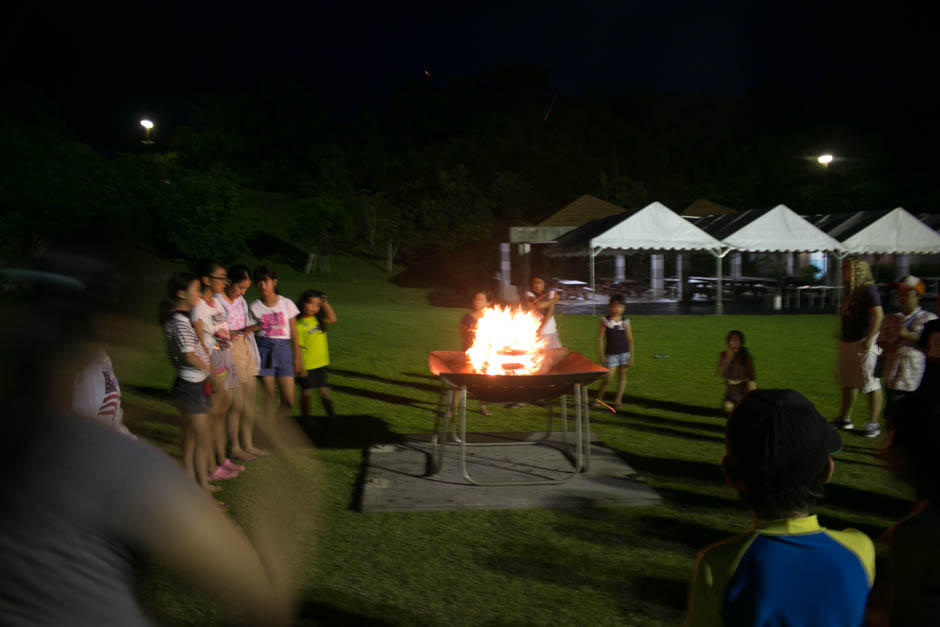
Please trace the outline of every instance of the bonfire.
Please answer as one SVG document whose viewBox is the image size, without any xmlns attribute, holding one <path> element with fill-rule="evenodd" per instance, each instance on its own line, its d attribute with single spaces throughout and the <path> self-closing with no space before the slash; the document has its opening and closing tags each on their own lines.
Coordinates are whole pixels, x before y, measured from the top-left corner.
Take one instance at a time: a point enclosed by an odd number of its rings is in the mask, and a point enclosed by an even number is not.
<svg viewBox="0 0 940 627">
<path fill-rule="evenodd" d="M 543 319 L 535 312 L 526 311 L 519 307 L 497 307 L 484 308 L 475 330 L 473 344 L 466 352 L 467 358 L 475 373 L 490 375 L 530 375 L 538 373 L 543 364 L 547 342 L 537 335 Z"/>
</svg>

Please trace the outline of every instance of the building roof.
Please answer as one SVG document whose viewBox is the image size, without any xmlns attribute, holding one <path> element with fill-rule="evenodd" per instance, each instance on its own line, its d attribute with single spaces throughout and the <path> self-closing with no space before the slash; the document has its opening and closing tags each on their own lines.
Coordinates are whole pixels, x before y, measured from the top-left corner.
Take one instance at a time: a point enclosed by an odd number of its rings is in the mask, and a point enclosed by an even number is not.
<svg viewBox="0 0 940 627">
<path fill-rule="evenodd" d="M 578 198 L 544 220 L 537 225 L 541 227 L 558 227 L 565 226 L 575 228 L 594 220 L 626 212 L 624 208 L 591 195 L 583 195 Z"/>
<path fill-rule="evenodd" d="M 736 213 L 736 210 L 730 208 L 711 201 L 704 198 L 699 198 L 686 208 L 682 213 L 683 216 L 696 216 L 700 217 L 718 215 L 724 215 Z"/>
</svg>

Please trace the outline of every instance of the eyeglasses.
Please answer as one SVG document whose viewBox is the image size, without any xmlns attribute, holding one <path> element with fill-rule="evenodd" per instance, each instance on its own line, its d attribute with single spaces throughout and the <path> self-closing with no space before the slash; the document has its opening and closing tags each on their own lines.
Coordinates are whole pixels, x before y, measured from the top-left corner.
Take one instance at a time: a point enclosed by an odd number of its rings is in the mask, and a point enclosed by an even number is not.
<svg viewBox="0 0 940 627">
<path fill-rule="evenodd" d="M 226 276 L 215 276 L 209 275 L 208 279 L 209 278 L 213 280 L 226 281 L 228 280 Z"/>
</svg>

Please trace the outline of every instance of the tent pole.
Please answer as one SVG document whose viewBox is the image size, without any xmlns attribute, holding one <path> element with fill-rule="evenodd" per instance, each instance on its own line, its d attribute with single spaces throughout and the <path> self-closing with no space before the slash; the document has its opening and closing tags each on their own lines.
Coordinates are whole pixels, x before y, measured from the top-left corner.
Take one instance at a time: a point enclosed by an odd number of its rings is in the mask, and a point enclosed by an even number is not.
<svg viewBox="0 0 940 627">
<path fill-rule="evenodd" d="M 595 299 L 596 293 L 595 258 L 603 249 L 603 247 L 599 247 L 595 248 L 589 244 L 589 267 L 590 295 L 592 307 L 592 315 L 596 315 L 596 303 Z"/>
<path fill-rule="evenodd" d="M 712 253 L 716 259 L 716 315 L 723 315 L 723 300 L 722 277 L 722 259 L 732 250 L 729 248 L 722 251 L 712 251 Z"/>
</svg>

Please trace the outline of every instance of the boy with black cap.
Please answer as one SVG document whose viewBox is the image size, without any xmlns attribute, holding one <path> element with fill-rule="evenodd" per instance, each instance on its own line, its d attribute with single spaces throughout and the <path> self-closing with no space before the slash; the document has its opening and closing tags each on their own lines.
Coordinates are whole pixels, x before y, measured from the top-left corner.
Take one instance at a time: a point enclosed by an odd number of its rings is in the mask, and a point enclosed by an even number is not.
<svg viewBox="0 0 940 627">
<path fill-rule="evenodd" d="M 874 549 L 871 540 L 858 530 L 832 531 L 821 527 L 809 510 L 822 495 L 822 486 L 831 479 L 835 465 L 830 455 L 841 449 L 842 441 L 834 427 L 827 423 L 807 399 L 794 390 L 756 390 L 751 392 L 732 414 L 726 426 L 726 455 L 722 463 L 726 478 L 755 515 L 753 530 L 705 548 L 698 556 L 690 593 L 688 625 L 863 625 L 866 600 L 874 578 Z"/>
</svg>

